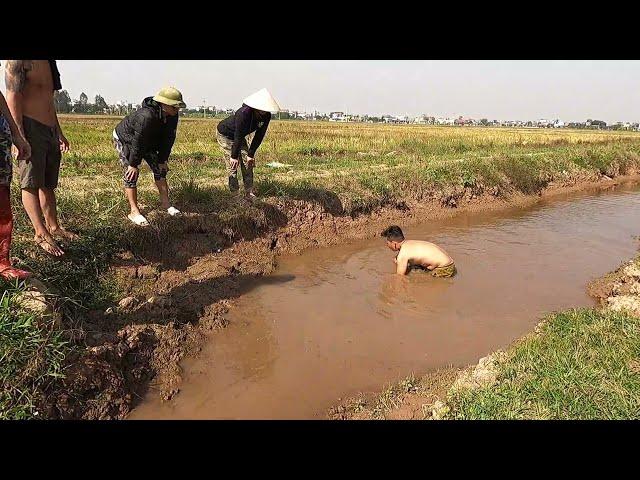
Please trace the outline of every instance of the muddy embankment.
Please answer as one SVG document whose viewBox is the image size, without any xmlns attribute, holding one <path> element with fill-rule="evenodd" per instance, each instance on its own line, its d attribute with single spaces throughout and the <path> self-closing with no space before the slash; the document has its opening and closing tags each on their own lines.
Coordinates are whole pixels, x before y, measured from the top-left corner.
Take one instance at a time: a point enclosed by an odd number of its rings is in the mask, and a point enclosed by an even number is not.
<svg viewBox="0 0 640 480">
<path fill-rule="evenodd" d="M 40 408 L 48 418 L 123 419 L 151 388 L 166 401 L 179 392 L 181 377 L 180 361 L 186 355 L 198 355 L 205 335 L 226 325 L 225 314 L 242 292 L 242 281 L 248 278 L 268 275 L 274 270 L 278 254 L 299 252 L 305 249 L 376 236 L 390 223 L 409 225 L 435 218 L 444 218 L 462 211 L 468 212 L 494 210 L 517 205 L 531 205 L 541 197 L 594 187 L 607 188 L 626 181 L 639 180 L 640 176 L 635 174 L 617 177 L 574 177 L 548 183 L 535 196 L 496 189 L 485 191 L 480 188 L 452 188 L 447 191 L 422 192 L 419 200 L 389 201 L 378 207 L 358 211 L 343 207 L 336 195 L 318 195 L 309 200 L 268 199 L 247 205 L 247 215 L 229 221 L 217 213 L 192 213 L 157 223 L 151 214 L 152 223 L 161 226 L 143 231 L 133 240 L 131 249 L 119 255 L 111 267 L 123 295 L 119 303 L 103 311 L 88 311 L 86 322 L 73 332 L 76 341 L 87 346 L 69 361 L 66 377 L 47 396 Z M 442 386 L 440 378 L 434 378 L 435 384 Z"/>
</svg>

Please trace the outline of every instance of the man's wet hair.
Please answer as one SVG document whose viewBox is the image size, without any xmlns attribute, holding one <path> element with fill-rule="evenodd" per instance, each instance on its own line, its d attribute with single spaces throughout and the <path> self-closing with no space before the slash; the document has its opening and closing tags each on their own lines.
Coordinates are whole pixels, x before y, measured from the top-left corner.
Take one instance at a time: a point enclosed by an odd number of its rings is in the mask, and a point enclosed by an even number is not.
<svg viewBox="0 0 640 480">
<path fill-rule="evenodd" d="M 381 234 L 381 236 L 386 237 L 387 241 L 392 241 L 401 242 L 405 240 L 403 233 L 400 227 L 396 225 L 393 225 L 384 230 Z"/>
</svg>

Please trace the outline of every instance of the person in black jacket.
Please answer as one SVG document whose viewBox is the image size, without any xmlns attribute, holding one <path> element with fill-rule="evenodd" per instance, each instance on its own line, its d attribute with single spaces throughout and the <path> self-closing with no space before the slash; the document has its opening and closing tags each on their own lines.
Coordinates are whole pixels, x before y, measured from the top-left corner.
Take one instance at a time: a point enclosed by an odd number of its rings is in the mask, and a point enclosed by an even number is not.
<svg viewBox="0 0 640 480">
<path fill-rule="evenodd" d="M 172 87 L 164 87 L 153 97 L 148 97 L 143 100 L 141 108 L 127 116 L 118 124 L 113 132 L 114 145 L 119 155 L 119 160 L 123 169 L 123 179 L 126 196 L 129 202 L 131 211 L 128 217 L 136 225 L 147 226 L 149 221 L 140 213 L 137 202 L 137 182 L 139 171 L 139 166 L 144 158 L 152 171 L 160 197 L 162 207 L 172 216 L 180 214 L 179 210 L 170 205 L 166 177 L 168 170 L 167 162 L 175 140 L 178 121 L 178 110 L 186 106 L 179 91 Z"/>
<path fill-rule="evenodd" d="M 229 190 L 236 193 L 239 189 L 237 174 L 238 164 L 241 168 L 245 195 L 249 198 L 255 198 L 253 191 L 253 169 L 255 165 L 254 156 L 266 133 L 271 117 L 271 112 L 278 112 L 280 108 L 267 89 L 263 89 L 244 99 L 242 106 L 232 115 L 220 122 L 217 127 L 216 138 L 225 155 L 228 172 Z M 255 132 L 249 147 L 246 137 Z"/>
</svg>

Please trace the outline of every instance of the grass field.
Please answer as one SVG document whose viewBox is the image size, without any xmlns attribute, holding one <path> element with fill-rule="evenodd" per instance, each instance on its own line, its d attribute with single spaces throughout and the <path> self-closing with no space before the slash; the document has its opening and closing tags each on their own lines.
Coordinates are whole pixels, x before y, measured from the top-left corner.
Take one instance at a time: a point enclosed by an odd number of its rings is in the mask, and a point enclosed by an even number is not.
<svg viewBox="0 0 640 480">
<path fill-rule="evenodd" d="M 422 201 L 468 188 L 479 194 L 496 188 L 502 196 L 514 192 L 535 194 L 550 182 L 605 174 L 613 177 L 640 166 L 640 133 L 525 129 L 432 127 L 425 126 L 273 121 L 256 157 L 255 184 L 259 196 L 315 201 L 335 215 L 358 215 L 380 206 L 405 201 Z M 71 145 L 71 152 L 64 157 L 58 194 L 61 223 L 82 235 L 82 240 L 68 247 L 69 259 L 60 262 L 44 255 L 32 244 L 32 229 L 21 206 L 16 179 L 12 189 L 16 225 L 12 255 L 20 260 L 16 265 L 33 271 L 44 282 L 59 292 L 59 305 L 70 328 L 82 323 L 88 311 L 119 299 L 117 286 L 107 269 L 114 253 L 131 247 L 133 229 L 124 217 L 128 210 L 122 190 L 120 170 L 110 135 L 119 118 L 110 117 L 61 116 L 61 125 Z M 168 179 L 175 205 L 183 211 L 216 212 L 229 224 L 248 212 L 233 202 L 226 188 L 226 170 L 215 137 L 216 120 L 182 119 L 170 161 Z M 29 417 L 30 399 L 53 375 L 61 374 L 56 363 L 36 363 L 38 369 L 18 384 L 15 375 L 25 361 L 16 355 L 15 325 L 15 287 L 5 286 L 9 292 L 3 299 L 1 328 L 9 331 L 0 338 L 2 358 L 12 358 L 2 373 L 0 390 L 14 393 L 0 400 L 0 417 Z M 43 338 L 48 339 L 40 350 L 62 359 L 76 346 L 25 326 L 25 348 L 31 348 Z M 148 167 L 143 165 L 138 186 L 143 213 L 158 206 L 157 195 Z M 292 166 L 275 170 L 265 164 L 274 160 Z M 32 325 L 24 317 L 20 322 Z"/>
<path fill-rule="evenodd" d="M 450 185 L 487 186 L 502 185 L 509 182 L 526 192 L 534 189 L 548 177 L 563 172 L 571 173 L 582 168 L 615 175 L 637 159 L 640 152 L 640 134 L 636 132 L 573 131 L 545 129 L 465 128 L 367 124 L 340 124 L 324 122 L 280 122 L 274 121 L 257 155 L 256 179 L 259 192 L 264 196 L 299 194 L 312 187 L 330 190 L 348 203 L 392 196 L 419 196 L 425 187 Z M 65 159 L 64 176 L 86 178 L 94 189 L 119 189 L 119 172 L 110 138 L 111 132 L 119 119 L 68 117 L 61 121 L 73 150 Z M 222 155 L 215 141 L 215 120 L 182 119 L 170 163 L 172 184 L 192 181 L 199 186 L 225 186 L 226 178 Z M 272 160 L 291 165 L 290 169 L 274 169 L 264 166 Z"/>
<path fill-rule="evenodd" d="M 551 315 L 544 324 L 539 334 L 525 339 L 508 351 L 507 357 L 498 364 L 497 385 L 475 389 L 463 389 L 452 394 L 448 401 L 450 408 L 448 419 L 640 419 L 640 318 L 621 312 L 602 312 L 590 309 L 568 311 Z"/>
</svg>

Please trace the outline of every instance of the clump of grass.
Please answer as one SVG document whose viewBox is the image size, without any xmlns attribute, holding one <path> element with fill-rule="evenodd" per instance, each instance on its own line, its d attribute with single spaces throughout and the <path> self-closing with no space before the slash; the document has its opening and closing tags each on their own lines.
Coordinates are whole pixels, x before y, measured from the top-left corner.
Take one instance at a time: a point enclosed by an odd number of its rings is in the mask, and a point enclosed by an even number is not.
<svg viewBox="0 0 640 480">
<path fill-rule="evenodd" d="M 510 158 L 506 156 L 501 156 L 495 160 L 496 168 L 506 176 L 510 185 L 511 185 L 517 190 L 526 194 L 534 194 L 539 192 L 548 183 L 541 177 L 544 172 L 539 163 L 532 159 Z"/>
<path fill-rule="evenodd" d="M 24 289 L 23 285 L 8 283 L 0 280 L 0 287 L 5 291 L 0 298 L 0 419 L 22 419 L 37 418 L 40 414 L 37 407 L 42 401 L 43 393 L 51 382 L 63 376 L 63 362 L 71 347 L 63 340 L 61 332 L 56 329 L 53 321 L 43 317 L 38 318 L 32 313 L 22 309 L 18 302 L 18 297 Z"/>
<path fill-rule="evenodd" d="M 307 145 L 304 145 L 296 148 L 293 153 L 308 156 L 321 156 L 329 152 L 321 147 L 311 144 Z"/>
<path fill-rule="evenodd" d="M 549 315 L 538 334 L 526 337 L 511 349 L 506 359 L 499 364 L 498 384 L 477 389 L 465 389 L 452 393 L 447 402 L 450 409 L 449 418 L 462 419 L 640 419 L 640 373 L 635 366 L 640 358 L 640 319 L 623 313 L 604 312 L 591 309 L 579 309 Z"/>
<path fill-rule="evenodd" d="M 190 205 L 201 204 L 214 201 L 216 194 L 212 189 L 208 189 L 197 183 L 194 177 L 190 177 L 188 180 L 178 182 L 171 188 L 171 192 L 173 200 L 176 204 L 185 205 Z"/>
<path fill-rule="evenodd" d="M 384 390 L 382 394 L 378 396 L 371 408 L 371 414 L 374 419 L 384 419 L 386 412 L 398 407 L 406 394 L 418 392 L 419 388 L 419 382 L 412 372 L 408 377 L 397 383 L 390 385 Z"/>
<path fill-rule="evenodd" d="M 65 258 L 61 259 L 50 257 L 39 252 L 33 242 L 21 240 L 15 241 L 14 252 L 21 260 L 19 266 L 34 273 L 36 277 L 59 295 L 57 304 L 69 322 L 76 323 L 82 319 L 87 311 L 114 301 L 117 294 L 113 279 L 106 273 L 112 257 L 124 245 L 121 230 L 108 226 L 95 226 L 83 231 L 80 239 L 65 247 Z"/>
</svg>

